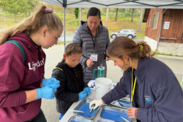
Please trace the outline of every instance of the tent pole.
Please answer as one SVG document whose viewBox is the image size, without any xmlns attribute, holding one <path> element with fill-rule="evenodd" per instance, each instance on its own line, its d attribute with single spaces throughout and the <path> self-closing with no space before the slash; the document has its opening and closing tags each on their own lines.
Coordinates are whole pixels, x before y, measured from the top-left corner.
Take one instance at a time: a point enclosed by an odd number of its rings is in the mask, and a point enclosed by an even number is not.
<svg viewBox="0 0 183 122">
<path fill-rule="evenodd" d="M 64 50 L 65 48 L 66 43 L 65 32 L 65 11 L 66 7 L 64 7 Z"/>
</svg>

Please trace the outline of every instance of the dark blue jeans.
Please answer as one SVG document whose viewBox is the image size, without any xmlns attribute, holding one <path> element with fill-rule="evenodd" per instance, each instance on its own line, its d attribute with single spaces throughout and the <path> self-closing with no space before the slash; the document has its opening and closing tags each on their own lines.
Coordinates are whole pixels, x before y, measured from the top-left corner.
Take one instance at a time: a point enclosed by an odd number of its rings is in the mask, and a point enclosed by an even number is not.
<svg viewBox="0 0 183 122">
<path fill-rule="evenodd" d="M 41 109 L 40 111 L 36 117 L 28 121 L 25 122 L 47 122 L 43 112 L 42 111 Z"/>
</svg>

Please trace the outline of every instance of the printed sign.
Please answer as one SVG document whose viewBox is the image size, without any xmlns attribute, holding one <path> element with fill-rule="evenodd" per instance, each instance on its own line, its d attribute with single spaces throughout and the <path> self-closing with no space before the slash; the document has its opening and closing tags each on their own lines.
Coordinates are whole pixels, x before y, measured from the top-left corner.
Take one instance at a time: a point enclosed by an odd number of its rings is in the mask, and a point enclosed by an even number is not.
<svg viewBox="0 0 183 122">
<path fill-rule="evenodd" d="M 169 29 L 170 23 L 171 22 L 165 21 L 164 24 L 164 28 L 162 29 Z"/>
</svg>

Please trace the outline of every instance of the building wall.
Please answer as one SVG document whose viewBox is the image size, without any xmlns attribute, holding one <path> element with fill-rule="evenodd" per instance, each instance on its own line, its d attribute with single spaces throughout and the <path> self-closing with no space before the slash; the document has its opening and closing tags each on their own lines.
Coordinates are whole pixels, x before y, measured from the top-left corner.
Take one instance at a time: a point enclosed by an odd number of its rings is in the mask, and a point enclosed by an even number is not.
<svg viewBox="0 0 183 122">
<path fill-rule="evenodd" d="M 146 23 L 146 27 L 145 36 L 146 36 L 154 40 L 158 41 L 159 30 L 160 28 L 161 19 L 162 15 L 161 17 L 163 9 L 150 9 L 149 15 Z M 156 29 L 152 29 L 153 18 L 154 16 L 157 12 L 159 12 L 158 21 L 157 28 Z"/>
<path fill-rule="evenodd" d="M 153 39 L 146 36 L 145 35 L 144 41 L 150 46 L 153 51 L 155 51 L 157 46 L 157 41 Z"/>
<path fill-rule="evenodd" d="M 159 42 L 158 47 L 158 52 L 166 54 L 171 54 L 176 55 L 183 56 L 183 43 L 177 43 L 163 42 Z"/>
<path fill-rule="evenodd" d="M 167 9 L 163 17 L 162 29 L 160 37 L 161 37 L 159 43 L 158 42 L 158 38 L 160 29 L 161 20 L 163 9 L 150 9 L 149 15 L 146 24 L 146 29 L 144 41 L 146 41 L 150 46 L 153 51 L 155 51 L 157 49 L 158 52 L 166 54 L 181 55 L 183 55 L 183 41 L 182 37 L 183 31 L 183 9 Z M 153 18 L 154 16 L 158 11 L 159 13 L 157 28 L 156 29 L 152 29 Z M 170 24 L 169 29 L 164 29 L 164 22 L 170 22 Z M 158 48 L 157 46 L 157 42 L 158 44 Z M 165 39 L 162 39 L 163 38 Z"/>
<path fill-rule="evenodd" d="M 183 43 L 183 39 L 181 42 L 181 38 L 183 33 L 183 9 L 169 9 L 164 13 L 163 18 L 162 29 L 161 34 L 161 38 L 164 37 L 165 37 L 165 39 L 161 39 L 160 41 L 167 42 L 182 43 Z M 164 28 L 164 24 L 165 20 L 166 22 L 170 22 L 170 24 L 169 29 L 164 29 L 163 26 Z"/>
<path fill-rule="evenodd" d="M 160 53 L 165 54 L 169 54 L 183 56 L 183 43 L 176 43 L 164 42 L 160 42 L 158 43 L 158 47 L 157 51 Z M 157 47 L 157 41 L 146 36 L 145 35 L 144 41 L 150 46 L 153 51 L 155 51 Z"/>
</svg>

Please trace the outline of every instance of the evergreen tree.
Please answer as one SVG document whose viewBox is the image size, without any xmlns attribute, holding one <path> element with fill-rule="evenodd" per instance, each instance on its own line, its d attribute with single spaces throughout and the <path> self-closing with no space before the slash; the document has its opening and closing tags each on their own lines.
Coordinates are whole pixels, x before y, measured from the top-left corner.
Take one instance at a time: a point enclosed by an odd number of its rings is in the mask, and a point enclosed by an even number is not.
<svg viewBox="0 0 183 122">
<path fill-rule="evenodd" d="M 76 19 L 78 19 L 79 13 L 79 8 L 75 8 L 74 12 Z"/>
</svg>

